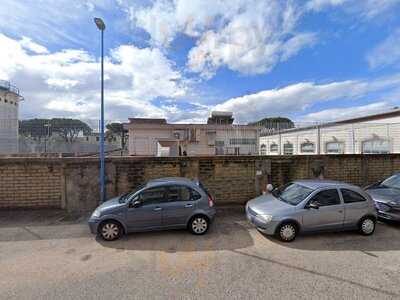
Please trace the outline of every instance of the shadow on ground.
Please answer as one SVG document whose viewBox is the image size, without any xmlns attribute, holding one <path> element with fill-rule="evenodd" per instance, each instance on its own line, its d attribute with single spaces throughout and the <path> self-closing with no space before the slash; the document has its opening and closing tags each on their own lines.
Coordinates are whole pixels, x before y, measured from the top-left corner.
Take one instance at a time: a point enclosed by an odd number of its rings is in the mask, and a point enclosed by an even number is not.
<svg viewBox="0 0 400 300">
<path fill-rule="evenodd" d="M 109 248 L 144 251 L 148 250 L 163 251 L 171 253 L 185 251 L 200 251 L 233 250 L 245 248 L 253 245 L 253 241 L 250 235 L 249 230 L 250 226 L 244 219 L 243 207 L 226 207 L 224 208 L 218 208 L 217 216 L 208 233 L 202 236 L 195 236 L 185 230 L 173 230 L 153 232 L 133 233 L 129 234 L 114 242 L 105 242 L 100 239 L 95 239 L 103 246 Z M 87 238 L 95 238 L 90 232 L 86 223 L 87 217 L 66 216 L 65 212 L 57 210 L 39 210 L 37 211 L 28 211 L 0 212 L 0 217 L 3 217 L 0 222 L 0 242 L 8 242 L 44 240 Z"/>
<path fill-rule="evenodd" d="M 186 230 L 173 230 L 152 232 L 134 233 L 129 234 L 116 241 L 110 242 L 106 242 L 97 237 L 97 241 L 104 247 L 124 250 L 147 251 L 162 251 L 172 253 L 179 252 L 202 251 L 235 250 L 249 247 L 254 244 L 253 240 L 249 232 L 250 225 L 243 218 L 242 209 L 218 209 L 218 215 L 206 235 L 198 236 L 193 235 Z"/>
<path fill-rule="evenodd" d="M 299 235 L 294 242 L 288 243 L 284 243 L 271 236 L 262 235 L 271 242 L 277 243 L 283 246 L 295 249 L 309 250 L 314 251 L 361 251 L 369 255 L 374 256 L 376 255 L 367 252 L 381 251 L 400 250 L 400 223 L 386 222 L 379 221 L 377 225 L 375 233 L 371 236 L 362 236 L 356 231 L 335 232 L 327 233 L 316 233 Z"/>
</svg>

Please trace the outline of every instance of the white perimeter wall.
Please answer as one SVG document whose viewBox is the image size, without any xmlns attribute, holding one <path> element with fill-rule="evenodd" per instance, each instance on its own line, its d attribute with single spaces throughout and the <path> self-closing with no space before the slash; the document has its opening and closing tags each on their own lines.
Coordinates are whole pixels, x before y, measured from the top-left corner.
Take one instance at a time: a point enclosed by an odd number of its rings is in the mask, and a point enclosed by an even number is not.
<svg viewBox="0 0 400 300">
<path fill-rule="evenodd" d="M 326 143 L 336 141 L 344 144 L 344 154 L 358 154 L 362 152 L 362 145 L 364 141 L 375 139 L 388 140 L 390 144 L 390 153 L 400 153 L 400 117 L 389 118 L 359 123 L 346 124 L 328 127 L 324 127 L 320 128 L 320 154 L 326 154 Z M 262 154 L 271 155 L 277 155 L 281 152 L 270 152 L 270 144 L 277 143 L 283 155 L 283 145 L 288 142 L 292 143 L 294 147 L 294 154 L 298 155 L 317 154 L 318 136 L 318 130 L 315 128 L 285 133 L 262 137 L 259 140 L 259 152 L 261 155 L 261 146 L 266 144 L 266 151 Z M 315 149 L 314 153 L 302 153 L 300 150 L 300 145 L 307 141 L 315 144 Z"/>
</svg>

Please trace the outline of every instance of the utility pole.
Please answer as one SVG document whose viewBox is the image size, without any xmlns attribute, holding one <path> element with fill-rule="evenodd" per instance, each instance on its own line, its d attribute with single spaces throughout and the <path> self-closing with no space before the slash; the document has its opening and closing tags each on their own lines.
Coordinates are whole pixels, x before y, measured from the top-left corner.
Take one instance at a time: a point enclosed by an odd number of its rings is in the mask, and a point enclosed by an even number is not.
<svg viewBox="0 0 400 300">
<path fill-rule="evenodd" d="M 94 21 L 97 27 L 101 33 L 101 108 L 100 131 L 100 187 L 100 192 L 101 202 L 104 202 L 106 198 L 105 191 L 105 165 L 104 142 L 104 36 L 105 24 L 101 18 L 95 18 Z"/>
</svg>

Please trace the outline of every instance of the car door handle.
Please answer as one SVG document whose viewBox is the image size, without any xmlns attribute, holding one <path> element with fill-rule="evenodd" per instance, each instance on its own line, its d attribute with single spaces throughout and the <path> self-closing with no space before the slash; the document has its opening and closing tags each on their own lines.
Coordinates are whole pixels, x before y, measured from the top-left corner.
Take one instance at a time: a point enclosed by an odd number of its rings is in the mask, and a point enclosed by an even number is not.
<svg viewBox="0 0 400 300">
<path fill-rule="evenodd" d="M 342 213 L 343 213 L 343 210 L 340 210 L 337 212 Z"/>
<path fill-rule="evenodd" d="M 183 207 L 188 208 L 193 207 L 193 204 L 187 204 Z"/>
<path fill-rule="evenodd" d="M 160 211 L 163 209 L 161 207 L 157 207 L 152 210 L 154 211 Z"/>
</svg>

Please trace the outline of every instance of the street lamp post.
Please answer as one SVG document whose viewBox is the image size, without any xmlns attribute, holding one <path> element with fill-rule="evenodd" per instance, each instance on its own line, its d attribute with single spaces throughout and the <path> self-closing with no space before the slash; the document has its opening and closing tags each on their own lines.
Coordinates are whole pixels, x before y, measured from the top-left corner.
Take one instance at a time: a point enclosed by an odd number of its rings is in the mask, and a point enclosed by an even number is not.
<svg viewBox="0 0 400 300">
<path fill-rule="evenodd" d="M 48 124 L 44 124 L 44 127 L 48 128 L 47 129 L 47 134 L 45 140 L 45 153 L 47 153 L 47 142 L 49 141 L 50 137 L 50 131 L 51 123 L 46 123 Z"/>
<path fill-rule="evenodd" d="M 101 108 L 100 131 L 100 192 L 101 202 L 104 202 L 106 197 L 105 192 L 105 166 L 104 143 L 104 36 L 105 24 L 101 18 L 94 18 L 94 22 L 101 33 Z"/>
</svg>

